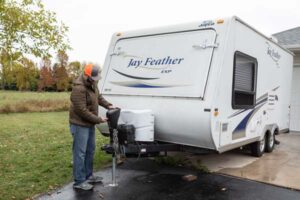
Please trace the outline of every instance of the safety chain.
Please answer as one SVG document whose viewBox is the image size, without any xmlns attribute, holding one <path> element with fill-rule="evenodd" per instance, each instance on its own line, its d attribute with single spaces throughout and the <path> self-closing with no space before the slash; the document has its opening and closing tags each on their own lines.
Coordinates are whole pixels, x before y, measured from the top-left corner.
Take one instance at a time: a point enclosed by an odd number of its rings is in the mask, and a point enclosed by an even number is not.
<svg viewBox="0 0 300 200">
<path fill-rule="evenodd" d="M 119 145 L 118 138 L 118 133 L 117 129 L 114 129 L 113 132 L 113 147 L 116 155 L 119 155 L 120 153 Z"/>
</svg>

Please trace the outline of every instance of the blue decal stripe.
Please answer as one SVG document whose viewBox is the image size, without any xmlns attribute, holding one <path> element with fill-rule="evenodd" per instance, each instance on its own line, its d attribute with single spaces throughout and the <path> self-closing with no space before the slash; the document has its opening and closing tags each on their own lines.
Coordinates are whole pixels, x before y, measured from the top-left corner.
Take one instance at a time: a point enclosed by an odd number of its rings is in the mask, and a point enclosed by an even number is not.
<svg viewBox="0 0 300 200">
<path fill-rule="evenodd" d="M 170 86 L 157 86 L 142 84 L 135 84 L 133 85 L 127 85 L 127 87 L 142 88 L 166 88 Z"/>
<path fill-rule="evenodd" d="M 267 102 L 268 98 L 268 93 L 266 93 L 264 94 L 258 98 L 256 99 L 256 103 L 255 108 L 256 108 L 262 104 L 263 103 Z M 242 109 L 244 110 L 240 110 L 234 113 L 227 118 L 229 118 L 234 117 L 244 112 L 250 110 L 248 109 Z M 278 86 L 273 89 L 272 90 L 272 91 L 276 91 L 279 87 L 280 89 L 280 86 Z"/>
<path fill-rule="evenodd" d="M 161 85 L 153 85 L 145 83 L 131 82 L 110 82 L 113 84 L 126 87 L 141 88 L 164 88 L 173 87 L 175 86 Z"/>
<path fill-rule="evenodd" d="M 271 91 L 275 91 L 281 87 L 279 86 L 275 88 Z"/>
<path fill-rule="evenodd" d="M 154 78 L 140 77 L 129 75 L 118 71 L 114 69 L 113 68 L 114 71 L 123 76 L 130 78 L 142 80 L 155 80 L 160 78 Z"/>
<path fill-rule="evenodd" d="M 261 103 L 261 104 L 247 114 L 244 118 L 235 129 L 233 132 L 234 133 L 240 131 L 244 131 L 246 128 L 247 124 L 249 120 L 252 116 L 253 115 L 261 108 L 264 104 Z"/>
<path fill-rule="evenodd" d="M 242 113 L 245 113 L 243 112 L 250 110 L 248 109 L 245 109 L 238 111 L 235 113 L 229 116 L 228 118 L 231 118 L 236 116 Z M 255 106 L 255 108 L 256 108 L 262 104 L 267 102 L 268 98 L 269 97 L 267 97 L 263 99 L 258 101 Z"/>
<path fill-rule="evenodd" d="M 257 107 L 263 103 L 266 103 L 268 101 L 268 97 L 256 103 L 256 107 Z"/>
<path fill-rule="evenodd" d="M 246 128 L 246 126 L 250 117 L 254 111 L 253 109 L 252 111 L 247 114 L 244 118 L 238 125 L 233 132 L 233 133 L 247 129 Z"/>
</svg>

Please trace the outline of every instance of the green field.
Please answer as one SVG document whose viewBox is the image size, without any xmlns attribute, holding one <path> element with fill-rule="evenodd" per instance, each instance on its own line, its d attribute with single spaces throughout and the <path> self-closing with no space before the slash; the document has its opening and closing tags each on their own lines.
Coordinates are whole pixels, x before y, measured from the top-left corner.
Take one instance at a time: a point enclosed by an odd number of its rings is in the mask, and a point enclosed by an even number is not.
<svg viewBox="0 0 300 200">
<path fill-rule="evenodd" d="M 61 111 L 67 111 L 69 107 L 70 97 L 70 92 L 30 92 L 8 91 L 0 91 L 0 113 L 8 113 L 31 112 L 38 112 Z"/>
<path fill-rule="evenodd" d="M 39 193 L 46 192 L 62 185 L 72 180 L 72 157 L 71 150 L 72 138 L 68 126 L 68 112 L 49 112 L 47 113 L 29 113 L 7 114 L 0 114 L 0 199 L 6 200 L 11 199 L 24 199 L 29 198 Z M 100 151 L 100 146 L 106 142 L 105 137 L 97 135 L 97 143 L 95 159 L 95 168 L 99 168 L 110 160 L 111 157 Z M 28 98 L 32 93 L 21 93 L 24 98 L 19 97 L 14 93 L 10 93 L 13 95 L 5 98 L 6 102 L 8 97 L 16 102 Z M 65 99 L 66 93 L 56 94 L 58 93 L 47 93 L 45 98 L 60 96 Z"/>
<path fill-rule="evenodd" d="M 42 100 L 40 101 L 52 99 L 69 100 L 70 93 L 68 92 L 28 92 L 10 91 L 6 91 L 0 90 L 0 106 L 2 106 L 9 103 L 10 104 L 18 103 L 30 100 Z"/>
</svg>

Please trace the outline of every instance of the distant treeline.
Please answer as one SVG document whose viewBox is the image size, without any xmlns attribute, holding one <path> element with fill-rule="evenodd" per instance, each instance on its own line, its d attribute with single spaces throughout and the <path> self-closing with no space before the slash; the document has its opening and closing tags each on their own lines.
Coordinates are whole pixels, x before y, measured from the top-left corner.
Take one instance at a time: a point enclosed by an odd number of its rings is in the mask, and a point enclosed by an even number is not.
<svg viewBox="0 0 300 200">
<path fill-rule="evenodd" d="M 68 60 L 68 55 L 63 51 L 59 51 L 57 54 L 57 61 L 52 65 L 50 58 L 43 58 L 41 64 L 38 66 L 31 60 L 20 55 L 18 59 L 18 54 L 14 55 L 13 61 L 9 61 L 4 54 L 0 55 L 1 56 L 0 73 L 0 88 L 6 90 L 33 91 L 70 91 L 71 89 L 73 80 L 80 75 L 85 64 L 78 61 L 70 62 Z"/>
</svg>

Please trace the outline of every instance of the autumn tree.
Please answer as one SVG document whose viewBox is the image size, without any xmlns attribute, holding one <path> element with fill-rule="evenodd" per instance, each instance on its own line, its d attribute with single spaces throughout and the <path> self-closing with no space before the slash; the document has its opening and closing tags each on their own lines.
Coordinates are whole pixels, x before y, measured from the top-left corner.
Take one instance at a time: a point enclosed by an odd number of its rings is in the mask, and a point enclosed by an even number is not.
<svg viewBox="0 0 300 200">
<path fill-rule="evenodd" d="M 69 86 L 68 90 L 70 91 L 72 90 L 72 86 L 75 79 L 81 74 L 83 69 L 82 64 L 78 61 L 72 61 L 74 62 L 70 62 L 67 67 L 67 72 L 69 76 Z"/>
<path fill-rule="evenodd" d="M 47 90 L 47 91 L 55 89 L 54 88 L 55 82 L 54 78 L 54 74 L 51 65 L 51 61 L 49 58 L 45 57 L 42 61 L 42 66 L 40 70 L 40 74 L 38 84 L 38 90 L 40 91 L 45 90 L 43 91 Z"/>
<path fill-rule="evenodd" d="M 2 88 L 6 82 L 10 82 L 5 80 L 7 77 L 6 71 L 12 70 L 15 59 L 15 54 L 19 54 L 23 56 L 27 54 L 33 55 L 37 57 L 50 57 L 49 51 L 54 50 L 65 50 L 70 48 L 66 35 L 68 29 L 64 24 L 57 21 L 55 13 L 45 9 L 44 6 L 40 0 L 0 0 L 0 54 L 5 55 L 5 59 L 0 61 L 2 69 L 1 76 Z"/>
<path fill-rule="evenodd" d="M 21 53 L 17 52 L 10 55 L 5 51 L 1 51 L 3 52 L 0 52 L 0 56 L 1 72 L 2 77 L 1 78 L 1 84 L 2 88 L 9 89 L 13 89 L 13 90 L 17 89 L 16 86 L 16 76 L 17 72 L 16 67 L 17 66 L 21 65 L 21 61 L 23 57 L 22 57 Z"/>
<path fill-rule="evenodd" d="M 82 72 L 83 71 L 83 67 L 81 63 L 78 61 L 74 61 L 72 62 L 71 62 L 68 64 L 67 71 L 69 75 L 69 77 L 73 80 L 79 76 Z"/>
<path fill-rule="evenodd" d="M 18 64 L 18 65 L 15 66 L 16 76 L 16 86 L 18 89 L 19 90 L 37 90 L 38 80 L 39 75 L 39 71 L 33 61 L 23 57 Z"/>
<path fill-rule="evenodd" d="M 65 67 L 60 67 L 59 65 L 55 65 L 54 68 L 54 73 L 56 89 L 58 91 L 67 91 L 69 87 L 69 78 Z"/>
<path fill-rule="evenodd" d="M 66 67 L 67 67 L 68 63 L 68 56 L 65 51 L 61 50 L 57 52 L 57 60 L 58 62 L 54 65 L 53 70 L 54 68 L 54 76 L 56 88 L 57 91 L 67 91 L 69 88 L 70 83 L 69 82 L 69 78 Z"/>
</svg>

